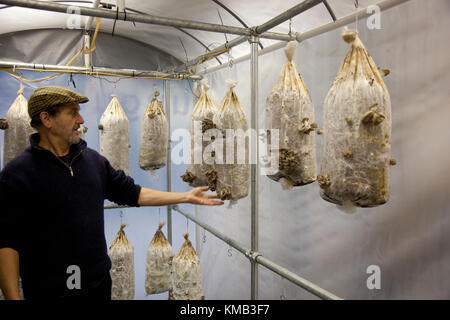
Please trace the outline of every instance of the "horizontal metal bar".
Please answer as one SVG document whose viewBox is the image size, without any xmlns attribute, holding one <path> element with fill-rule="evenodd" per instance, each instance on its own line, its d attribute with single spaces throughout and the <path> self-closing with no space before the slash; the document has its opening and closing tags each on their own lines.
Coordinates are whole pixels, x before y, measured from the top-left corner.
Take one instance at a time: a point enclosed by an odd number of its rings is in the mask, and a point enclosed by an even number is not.
<svg viewBox="0 0 450 320">
<path fill-rule="evenodd" d="M 180 213 L 186 217 L 202 227 L 209 232 L 225 242 L 239 251 L 245 255 L 249 254 L 250 250 L 236 241 L 227 236 L 216 229 L 204 223 L 203 222 L 192 215 L 183 211 L 184 210 L 180 209 L 178 205 L 174 205 L 173 204 L 172 209 Z"/>
<path fill-rule="evenodd" d="M 305 40 L 327 32 L 338 28 L 355 22 L 355 18 L 362 19 L 366 18 L 373 14 L 373 12 L 368 11 L 367 8 L 362 8 L 356 12 L 348 15 L 337 20 L 311 30 L 306 32 L 297 34 L 296 39 L 300 42 Z M 410 0 L 385 0 L 373 5 L 379 7 L 380 11 L 383 11 L 391 8 L 406 2 Z"/>
<path fill-rule="evenodd" d="M 75 13 L 84 16 L 89 16 L 117 20 L 131 21 L 149 24 L 168 26 L 214 32 L 250 36 L 254 31 L 250 28 L 246 28 L 230 26 L 187 20 L 142 14 L 118 12 L 113 10 L 104 9 L 61 4 L 60 3 L 31 0 L 0 0 L 0 3 L 8 5 L 43 10 L 70 14 Z M 264 33 L 259 36 L 263 38 L 282 37 L 285 35 L 273 33 L 264 34 Z"/>
<path fill-rule="evenodd" d="M 343 299 L 319 287 L 313 283 L 305 279 L 300 277 L 294 273 L 283 267 L 282 267 L 266 258 L 260 255 L 255 258 L 257 263 L 258 263 L 270 270 L 276 273 L 309 292 L 322 299 L 327 300 L 343 300 Z"/>
<path fill-rule="evenodd" d="M 124 69 L 119 69 L 100 67 L 87 67 L 67 66 L 31 63 L 4 61 L 0 61 L 0 68 L 9 68 L 25 70 L 36 70 L 46 72 L 78 73 L 83 73 L 92 75 L 119 76 L 142 77 L 146 77 L 163 78 L 169 80 L 176 80 L 188 78 L 196 80 L 202 79 L 202 77 L 198 75 L 176 74 L 170 74 L 162 72 L 146 70 Z"/>
<path fill-rule="evenodd" d="M 295 40 L 296 35 L 284 34 L 269 32 L 264 32 L 267 30 L 290 19 L 290 18 L 301 13 L 322 2 L 324 0 L 307 0 L 286 11 L 262 25 L 255 28 L 253 33 L 261 38 L 267 38 L 277 40 L 281 40 L 286 41 Z M 231 48 L 247 41 L 249 36 L 241 36 L 220 46 L 213 49 L 213 52 L 226 49 L 231 49 Z M 176 71 L 180 71 L 191 67 L 197 64 L 207 57 L 209 55 L 204 55 L 206 56 L 199 57 L 187 62 L 183 65 L 179 66 L 174 69 Z"/>
<path fill-rule="evenodd" d="M 294 39 L 300 42 L 330 31 L 351 23 L 354 23 L 357 15 L 359 19 L 367 18 L 370 14 L 367 13 L 367 8 L 364 8 L 355 13 L 350 14 L 333 22 L 324 25 L 310 30 L 306 32 L 302 33 L 296 33 Z M 401 4 L 406 2 L 410 0 L 384 0 L 374 5 L 379 7 L 381 12 Z M 266 47 L 258 52 L 259 56 L 263 55 L 267 53 L 275 51 L 285 47 L 286 43 L 284 42 L 280 42 L 268 47 Z M 217 71 L 227 67 L 227 65 L 222 65 L 209 68 L 203 71 L 197 73 L 202 75 Z M 249 60 L 252 55 L 248 54 L 233 60 L 234 64 Z"/>
<path fill-rule="evenodd" d="M 212 227 L 179 208 L 178 205 L 173 205 L 172 208 L 197 224 L 226 243 L 238 250 L 249 258 L 262 265 L 268 269 L 276 273 L 295 284 L 301 287 L 310 293 L 320 298 L 330 300 L 342 300 L 341 298 L 323 289 L 309 281 L 304 279 L 285 268 L 280 266 L 279 265 L 264 257 L 258 252 L 254 252 Z"/>
</svg>

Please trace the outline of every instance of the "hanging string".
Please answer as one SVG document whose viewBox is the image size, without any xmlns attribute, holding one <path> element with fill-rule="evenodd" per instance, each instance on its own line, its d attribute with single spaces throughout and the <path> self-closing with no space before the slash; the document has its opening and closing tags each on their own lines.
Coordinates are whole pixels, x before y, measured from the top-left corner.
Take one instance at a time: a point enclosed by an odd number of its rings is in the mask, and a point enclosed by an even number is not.
<svg viewBox="0 0 450 320">
<path fill-rule="evenodd" d="M 122 226 L 123 222 L 123 212 L 124 211 L 120 210 L 120 223 Z"/>
<path fill-rule="evenodd" d="M 285 289 L 284 281 L 283 277 L 281 277 L 282 285 L 282 292 L 280 296 L 280 300 L 287 300 Z"/>
<path fill-rule="evenodd" d="M 202 231 L 203 229 L 203 235 L 202 242 L 205 243 L 206 243 L 206 231 L 203 227 Z"/>
<path fill-rule="evenodd" d="M 234 63 L 234 61 L 232 55 L 232 50 L 231 48 L 228 54 L 228 60 L 229 76 L 230 81 L 233 77 L 232 76 L 232 70 Z"/>
<path fill-rule="evenodd" d="M 355 18 L 355 28 L 358 33 L 358 14 L 359 2 L 358 0 L 354 0 L 355 10 L 356 11 Z"/>
<path fill-rule="evenodd" d="M 292 18 L 290 18 L 289 21 L 289 35 L 291 38 L 292 34 Z"/>
<path fill-rule="evenodd" d="M 158 222 L 160 223 L 161 222 L 160 213 L 160 208 L 158 208 Z"/>
</svg>

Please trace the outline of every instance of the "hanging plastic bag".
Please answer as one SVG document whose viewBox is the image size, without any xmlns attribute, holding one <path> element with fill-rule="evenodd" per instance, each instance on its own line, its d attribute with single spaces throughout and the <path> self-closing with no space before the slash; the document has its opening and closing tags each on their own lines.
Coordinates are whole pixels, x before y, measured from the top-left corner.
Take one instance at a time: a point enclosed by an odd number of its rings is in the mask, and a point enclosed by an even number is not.
<svg viewBox="0 0 450 320">
<path fill-rule="evenodd" d="M 111 164 L 112 167 L 117 170 L 122 170 L 129 176 L 129 150 L 130 146 L 129 141 L 129 123 L 128 119 L 115 94 L 113 94 L 112 99 L 102 116 L 99 124 L 100 136 L 100 148 L 101 154 L 107 158 Z"/>
<path fill-rule="evenodd" d="M 204 299 L 202 287 L 202 280 L 200 260 L 188 238 L 189 235 L 186 231 L 183 235 L 186 240 L 173 259 L 173 289 L 169 298 L 175 300 L 202 300 Z"/>
<path fill-rule="evenodd" d="M 87 133 L 88 129 L 88 128 L 83 125 L 79 125 L 81 126 L 79 127 L 78 132 L 79 138 L 85 140 L 85 134 Z"/>
<path fill-rule="evenodd" d="M 112 291 L 111 296 L 112 300 L 133 300 L 135 293 L 134 249 L 133 247 L 127 238 L 123 229 L 125 228 L 126 224 L 121 224 L 120 229 L 112 243 L 108 251 L 112 264 L 110 272 L 112 281 Z"/>
<path fill-rule="evenodd" d="M 214 153 L 216 160 L 213 174 L 208 176 L 214 178 L 214 180 L 210 179 L 209 184 L 216 183 L 216 192 L 221 200 L 237 200 L 247 196 L 249 191 L 249 182 L 250 178 L 249 157 L 248 124 L 246 116 L 234 90 L 237 82 L 229 80 L 227 82 L 229 88 L 214 118 L 214 124 L 220 131 L 222 135 L 222 142 L 223 148 L 220 150 L 215 150 Z"/>
<path fill-rule="evenodd" d="M 375 63 L 358 37 L 356 31 L 345 29 L 342 35 L 344 40 L 351 45 L 342 65 L 324 102 L 323 127 L 323 142 L 321 168 L 321 172 L 318 178 L 322 198 L 338 205 L 343 210 L 350 213 L 356 211 L 351 207 L 372 207 L 387 203 L 389 196 L 389 165 L 394 163 L 390 159 L 391 137 L 391 103 L 389 93 L 382 78 L 385 73 L 378 70 Z"/>
<path fill-rule="evenodd" d="M 142 121 L 139 166 L 144 170 L 156 170 L 166 165 L 168 146 L 168 124 L 166 116 L 162 107 L 162 103 L 157 98 L 160 94 L 156 86 L 154 92 L 154 97 L 146 109 Z"/>
<path fill-rule="evenodd" d="M 212 170 L 213 170 L 213 161 L 204 160 L 204 151 L 210 143 L 210 141 L 204 141 L 203 134 L 208 130 L 214 128 L 213 117 L 217 109 L 208 92 L 209 88 L 205 80 L 202 84 L 202 89 L 203 91 L 193 111 L 190 122 L 190 140 L 191 138 L 190 160 L 185 174 L 180 177 L 192 187 L 204 186 L 208 185 L 208 178 L 206 174 Z"/>
<path fill-rule="evenodd" d="M 5 118 L 0 121 L 0 129 L 5 130 L 4 136 L 3 165 L 4 167 L 10 161 L 24 151 L 30 144 L 29 137 L 35 130 L 31 127 L 30 122 L 31 121 L 28 112 L 27 100 L 23 95 L 23 87 L 17 93 L 17 97 L 7 112 Z"/>
<path fill-rule="evenodd" d="M 288 60 L 285 65 L 283 70 L 266 100 L 266 114 L 267 150 L 269 155 L 274 156 L 277 148 L 271 144 L 272 132 L 278 130 L 278 167 L 273 174 L 267 176 L 274 181 L 279 181 L 284 189 L 290 189 L 294 186 L 306 185 L 315 181 L 317 173 L 316 160 L 316 148 L 314 131 L 317 127 L 314 114 L 314 107 L 308 91 L 294 63 L 293 59 L 298 42 L 293 40 L 286 45 L 285 53 Z M 273 158 L 271 163 L 276 163 Z"/>
<path fill-rule="evenodd" d="M 170 290 L 172 287 L 172 266 L 173 254 L 172 247 L 161 230 L 165 223 L 161 222 L 153 238 L 148 247 L 147 252 L 146 279 L 146 284 L 145 286 L 147 294 L 155 294 L 164 292 Z"/>
</svg>

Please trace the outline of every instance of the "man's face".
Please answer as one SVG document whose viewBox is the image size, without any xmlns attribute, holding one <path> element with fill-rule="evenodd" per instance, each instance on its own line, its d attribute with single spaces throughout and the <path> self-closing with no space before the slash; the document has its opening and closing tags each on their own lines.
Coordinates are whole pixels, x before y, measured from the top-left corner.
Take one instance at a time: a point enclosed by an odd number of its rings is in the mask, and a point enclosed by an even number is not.
<svg viewBox="0 0 450 320">
<path fill-rule="evenodd" d="M 84 120 L 79 113 L 81 107 L 77 104 L 69 104 L 60 107 L 60 111 L 54 116 L 53 120 L 55 125 L 53 127 L 53 134 L 61 138 L 66 141 L 70 144 L 77 144 L 80 140 L 78 131 L 80 125 L 84 123 Z"/>
</svg>

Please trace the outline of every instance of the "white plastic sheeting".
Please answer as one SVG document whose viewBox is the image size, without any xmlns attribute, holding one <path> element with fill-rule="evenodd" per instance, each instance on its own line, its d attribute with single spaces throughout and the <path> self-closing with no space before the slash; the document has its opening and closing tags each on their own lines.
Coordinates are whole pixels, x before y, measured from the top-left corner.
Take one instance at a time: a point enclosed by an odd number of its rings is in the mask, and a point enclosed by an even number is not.
<svg viewBox="0 0 450 320">
<path fill-rule="evenodd" d="M 392 135 L 392 154 L 398 165 L 391 168 L 391 198 L 388 203 L 377 208 L 360 209 L 353 215 L 345 214 L 320 198 L 318 183 L 294 189 L 290 192 L 282 191 L 278 184 L 260 175 L 259 183 L 259 250 L 263 255 L 327 290 L 345 299 L 449 299 L 450 280 L 446 274 L 450 264 L 448 227 L 450 223 L 449 182 L 447 178 L 450 173 L 448 143 L 450 132 L 446 123 L 450 117 L 449 99 L 450 67 L 448 56 L 449 44 L 443 41 L 450 26 L 448 15 L 450 4 L 446 1 L 425 2 L 417 0 L 381 13 L 381 30 L 367 30 L 365 21 L 358 21 L 360 37 L 380 68 L 391 69 L 391 74 L 384 79 L 391 95 L 393 124 Z M 250 299 L 250 262 L 235 249 L 228 253 L 229 246 L 206 232 L 206 242 L 201 244 L 201 258 L 204 277 L 204 294 L 210 299 Z M 349 47 L 341 38 L 341 30 L 337 30 L 300 43 L 295 59 L 316 108 L 316 117 L 320 129 L 322 125 L 322 104 Z M 230 210 L 225 206 L 218 209 L 201 208 L 199 218 L 250 248 L 250 201 L 248 196 Z M 316 299 L 312 295 L 260 266 L 259 279 L 259 299 L 280 299 L 284 289 L 286 299 Z M 279 51 L 259 57 L 259 101 L 260 109 L 284 61 L 284 52 Z M 241 84 L 237 91 L 243 106 L 250 106 L 250 92 L 249 81 L 250 65 L 248 61 L 236 65 L 233 73 Z M 223 70 L 207 76 L 212 87 L 220 90 L 230 71 Z M 370 266 L 379 266 L 381 274 L 381 289 L 368 289 L 367 282 L 373 272 Z M 317 136 L 318 164 L 321 158 L 321 137 Z M 265 115 L 262 111 L 259 116 L 260 128 Z"/>
<path fill-rule="evenodd" d="M 379 67 L 392 70 L 385 81 L 391 95 L 393 124 L 392 135 L 392 155 L 398 162 L 391 172 L 391 197 L 388 203 L 377 208 L 361 209 L 351 216 L 338 211 L 335 206 L 322 200 L 316 183 L 287 192 L 282 190 L 279 184 L 264 177 L 260 178 L 260 239 L 259 248 L 263 255 L 342 298 L 353 299 L 449 299 L 450 279 L 446 276 L 450 265 L 449 202 L 450 176 L 448 144 L 450 137 L 447 123 L 450 115 L 448 86 L 450 81 L 449 43 L 445 41 L 450 25 L 448 17 L 450 3 L 445 0 L 426 1 L 413 0 L 381 14 L 381 30 L 367 30 L 365 20 L 359 22 L 360 37 Z M 250 299 L 250 264 L 247 258 L 221 241 L 206 232 L 206 242 L 200 241 L 204 292 L 206 299 Z M 316 108 L 316 119 L 321 128 L 322 103 L 349 47 L 340 38 L 340 29 L 300 43 L 295 59 Z M 116 91 L 130 120 L 130 164 L 130 173 L 137 183 L 157 189 L 165 189 L 166 168 L 161 168 L 156 179 L 138 168 L 140 117 L 152 96 L 153 80 L 122 79 L 118 82 Z M 123 209 L 123 222 L 128 223 L 127 236 L 135 248 L 136 299 L 167 299 L 167 294 L 145 297 L 145 256 L 146 248 L 158 223 L 158 208 Z M 219 208 L 200 208 L 200 218 L 250 248 L 250 195 L 228 210 L 226 205 Z M 99 150 L 97 125 L 104 108 L 114 90 L 112 83 L 76 74 L 77 90 L 88 96 L 90 101 L 82 106 L 81 113 L 89 129 L 86 139 L 90 147 Z M 279 299 L 283 290 L 287 299 L 309 299 L 313 296 L 260 266 L 259 299 Z M 171 133 L 180 128 L 189 129 L 188 119 L 193 107 L 190 83 L 173 81 L 171 85 Z M 283 50 L 260 56 L 260 72 L 259 101 L 260 109 L 285 60 Z M 235 65 L 232 71 L 233 78 L 240 84 L 236 91 L 246 114 L 250 118 L 250 65 L 248 61 Z M 0 92 L 4 103 L 0 104 L 0 117 L 14 100 L 19 82 L 0 72 Z M 186 219 L 173 211 L 173 249 L 178 250 L 182 244 L 181 234 L 187 230 L 194 235 L 194 223 L 186 224 Z M 225 93 L 228 69 L 207 76 L 217 104 Z M 120 218 L 118 209 L 105 212 L 105 229 L 108 246 L 114 238 Z M 190 189 L 180 178 L 187 166 L 172 163 L 172 191 L 178 192 Z M 368 290 L 369 266 L 379 266 L 381 274 L 381 289 Z M 353 11 L 353 1 L 330 0 L 338 17 Z M 177 17 L 175 1 L 157 2 L 163 8 L 153 13 Z M 103 47 L 105 51 L 123 53 L 123 43 L 115 37 Z M 303 21 L 317 21 L 303 13 L 294 19 L 296 31 L 303 31 Z M 167 36 L 167 43 L 183 58 L 177 36 Z M 265 17 L 256 14 L 248 21 L 249 25 L 265 22 Z M 129 62 L 147 61 L 146 50 L 131 52 L 142 57 Z M 67 85 L 67 74 L 47 84 Z M 208 33 L 218 45 L 224 42 L 223 35 Z M 318 161 L 320 165 L 321 136 L 316 138 Z M 49 53 L 43 49 L 35 52 L 36 61 Z M 266 8 L 268 18 L 283 10 Z M 42 77 L 40 73 L 24 72 L 27 77 Z M 182 205 L 186 211 L 194 213 L 194 206 Z M 248 2 L 238 1 L 250 9 L 256 9 Z M 264 112 L 259 115 L 260 129 L 264 121 Z M 33 88 L 26 86 L 25 97 L 29 96 Z M 275 31 L 288 30 L 286 22 Z M 233 6 L 239 2 L 233 0 L 228 3 Z M 14 58 L 26 60 L 19 54 Z M 360 0 L 360 7 L 368 3 Z M 188 54 L 195 56 L 187 46 Z M 115 28 L 120 31 L 121 21 Z M 156 81 L 159 88 L 163 82 Z M 4 134 L 0 132 L 0 143 Z"/>
<path fill-rule="evenodd" d="M 117 21 L 114 30 L 114 34 L 127 37 L 153 46 L 183 62 L 188 58 L 190 60 L 207 51 L 202 45 L 181 31 L 171 27 L 138 23 L 134 24 L 130 21 Z M 184 1 L 174 0 L 154 1 L 126 0 L 126 6 L 129 13 L 134 13 L 133 9 L 143 13 L 159 16 L 197 21 L 216 24 L 222 24 L 217 11 L 218 9 L 224 25 L 230 26 L 243 27 L 240 22 L 218 5 L 209 0 L 194 0 Z M 83 29 L 88 17 L 84 16 L 79 19 L 74 16 L 70 17 L 61 13 L 34 10 L 25 8 L 10 7 L 0 10 L 1 29 L 0 34 L 26 30 L 50 28 L 68 28 Z M 220 0 L 228 7 L 238 14 L 249 27 L 261 25 L 277 15 L 299 4 L 300 0 L 262 1 Z M 302 32 L 332 21 L 331 17 L 323 4 L 319 4 L 308 11 L 297 16 L 292 19 L 292 31 Z M 227 39 L 223 34 L 189 29 L 184 29 L 194 36 L 211 49 L 212 49 L 239 36 L 236 35 L 227 35 Z M 330 5 L 338 18 L 354 12 L 354 0 L 329 0 Z M 112 34 L 114 20 L 108 19 L 101 19 L 100 30 L 108 36 Z M 232 50 L 234 58 L 247 54 L 250 46 L 246 42 Z M 274 32 L 289 33 L 289 20 L 270 30 Z M 359 0 L 359 7 L 363 8 L 370 4 L 376 3 L 380 0 Z M 69 5 L 93 7 L 91 3 L 72 3 L 68 1 L 63 4 Z M 262 45 L 267 46 L 276 43 L 276 40 L 262 39 Z M 215 59 L 205 65 L 214 65 L 219 64 Z M 90 28 L 95 28 L 95 18 Z M 115 1 L 107 1 L 107 3 L 115 3 Z M 227 59 L 220 58 L 223 63 Z"/>
</svg>

